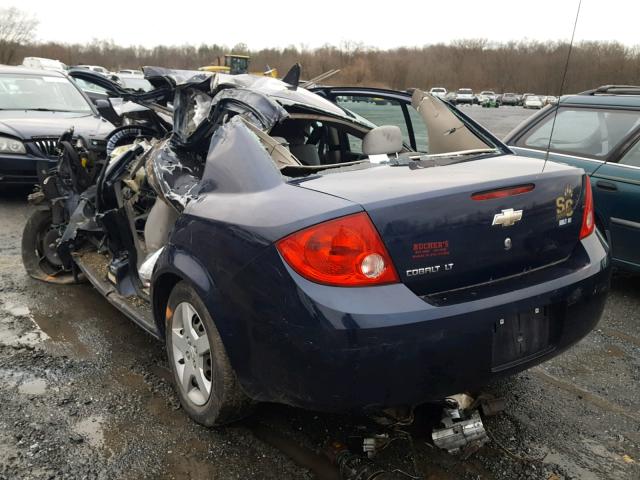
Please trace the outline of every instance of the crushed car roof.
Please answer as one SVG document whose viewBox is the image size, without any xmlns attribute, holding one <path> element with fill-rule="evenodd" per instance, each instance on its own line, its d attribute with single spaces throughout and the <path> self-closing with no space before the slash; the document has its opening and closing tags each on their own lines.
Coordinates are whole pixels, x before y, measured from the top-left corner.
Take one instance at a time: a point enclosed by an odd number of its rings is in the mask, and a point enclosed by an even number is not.
<svg viewBox="0 0 640 480">
<path fill-rule="evenodd" d="M 333 103 L 304 88 L 290 85 L 276 78 L 247 74 L 241 74 L 235 75 L 202 71 L 179 70 L 148 66 L 143 68 L 145 78 L 152 81 L 162 77 L 170 84 L 175 86 L 200 84 L 210 78 L 212 91 L 224 86 L 249 89 L 269 97 L 284 107 L 297 107 L 346 119 L 352 122 L 362 124 L 370 128 L 374 125 L 363 119 L 354 117 Z"/>
</svg>

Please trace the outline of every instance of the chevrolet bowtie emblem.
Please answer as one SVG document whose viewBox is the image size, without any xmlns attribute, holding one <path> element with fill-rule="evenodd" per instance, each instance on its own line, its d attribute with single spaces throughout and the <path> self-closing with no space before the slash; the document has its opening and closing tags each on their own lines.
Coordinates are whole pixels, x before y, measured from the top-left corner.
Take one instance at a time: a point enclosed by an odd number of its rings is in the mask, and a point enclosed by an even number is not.
<svg viewBox="0 0 640 480">
<path fill-rule="evenodd" d="M 513 226 L 514 224 L 522 219 L 523 212 L 522 210 L 506 209 L 507 210 L 502 210 L 502 212 L 494 215 L 492 226 L 499 225 L 503 227 Z"/>
</svg>

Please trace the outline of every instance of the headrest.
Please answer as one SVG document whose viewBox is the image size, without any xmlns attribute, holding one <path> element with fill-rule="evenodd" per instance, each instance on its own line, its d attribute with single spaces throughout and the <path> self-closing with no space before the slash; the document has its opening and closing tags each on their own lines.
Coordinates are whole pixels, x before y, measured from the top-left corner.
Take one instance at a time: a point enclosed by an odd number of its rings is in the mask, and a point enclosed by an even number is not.
<svg viewBox="0 0 640 480">
<path fill-rule="evenodd" d="M 289 145 L 289 149 L 292 154 L 304 165 L 320 165 L 321 162 L 317 146 L 312 144 L 304 144 L 302 145 Z"/>
<path fill-rule="evenodd" d="M 362 141 L 362 151 L 364 155 L 396 154 L 402 151 L 403 147 L 402 133 L 398 126 L 389 125 L 385 125 L 374 128 L 366 134 Z"/>
</svg>

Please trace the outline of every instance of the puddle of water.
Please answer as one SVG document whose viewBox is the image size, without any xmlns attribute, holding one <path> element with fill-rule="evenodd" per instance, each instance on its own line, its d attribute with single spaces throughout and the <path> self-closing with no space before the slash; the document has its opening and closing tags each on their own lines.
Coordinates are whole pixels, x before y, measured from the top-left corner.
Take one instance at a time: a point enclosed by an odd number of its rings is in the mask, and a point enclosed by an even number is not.
<svg viewBox="0 0 640 480">
<path fill-rule="evenodd" d="M 47 384 L 45 380 L 40 378 L 33 378 L 35 379 L 28 380 L 19 385 L 18 390 L 20 393 L 28 395 L 40 395 L 44 394 L 47 388 Z"/>
<path fill-rule="evenodd" d="M 560 466 L 563 468 L 573 476 L 582 480 L 599 480 L 599 476 L 591 472 L 580 466 L 575 462 L 564 455 L 556 451 L 550 452 L 552 453 L 547 454 L 543 461 L 546 464 L 552 464 Z"/>
<path fill-rule="evenodd" d="M 29 373 L 20 371 L 5 369 L 0 369 L 0 383 L 5 388 L 12 388 L 17 386 L 19 393 L 26 395 L 41 395 L 45 393 L 47 389 L 47 383 L 44 379 L 36 377 Z"/>
<path fill-rule="evenodd" d="M 104 447 L 104 429 L 103 427 L 105 420 L 101 415 L 93 415 L 76 423 L 72 428 L 74 432 L 82 436 L 90 446 L 97 448 Z"/>
<path fill-rule="evenodd" d="M 34 346 L 48 339 L 48 335 L 42 331 L 33 318 L 28 307 L 17 299 L 15 295 L 11 295 L 7 294 L 0 305 L 0 343 L 9 346 Z M 18 319 L 28 319 L 30 323 L 20 322 Z"/>
<path fill-rule="evenodd" d="M 219 472 L 214 463 L 207 459 L 208 444 L 196 439 L 191 439 L 183 445 L 185 446 L 174 449 L 165 456 L 166 474 L 163 478 L 175 478 L 197 480 L 207 480 L 219 477 Z"/>
<path fill-rule="evenodd" d="M 23 375 L 19 373 L 17 373 L 12 370 L 4 369 L 0 369 L 0 383 L 9 388 L 16 386 Z"/>
<path fill-rule="evenodd" d="M 2 307 L 9 315 L 16 317 L 26 317 L 30 316 L 30 311 L 27 306 L 12 302 L 8 302 Z"/>
<path fill-rule="evenodd" d="M 68 318 L 61 315 L 42 314 L 36 311 L 34 314 L 34 322 L 55 342 L 62 344 L 82 358 L 87 358 L 91 356 L 88 348 L 78 337 L 78 325 Z"/>
</svg>

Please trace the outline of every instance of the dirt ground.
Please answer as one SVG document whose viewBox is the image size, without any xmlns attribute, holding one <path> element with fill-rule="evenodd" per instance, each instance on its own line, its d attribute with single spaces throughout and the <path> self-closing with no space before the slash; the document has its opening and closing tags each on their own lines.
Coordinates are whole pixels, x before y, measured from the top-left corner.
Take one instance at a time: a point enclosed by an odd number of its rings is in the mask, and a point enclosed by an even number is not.
<svg viewBox="0 0 640 480">
<path fill-rule="evenodd" d="M 321 452 L 330 440 L 345 441 L 369 421 L 356 415 L 330 415 L 273 405 L 262 405 L 248 421 L 228 428 L 208 430 L 193 423 L 180 409 L 171 384 L 163 346 L 117 312 L 88 285 L 62 286 L 42 284 L 25 276 L 20 257 L 21 230 L 30 210 L 25 201 L 26 191 L 0 188 L 0 479 L 313 479 L 335 479 L 339 476 Z M 501 415 L 487 418 L 486 427 L 493 440 L 467 461 L 438 450 L 428 442 L 431 426 L 438 420 L 431 408 L 419 408 L 411 430 L 413 440 L 397 440 L 376 457 L 381 464 L 407 473 L 407 478 L 435 479 L 640 479 L 640 277 L 615 275 L 605 313 L 598 327 L 585 340 L 552 361 L 487 388 L 487 392 L 506 398 L 507 408 Z M 501 136 L 530 113 L 507 107 L 493 110 L 465 106 L 464 110 Z"/>
</svg>

